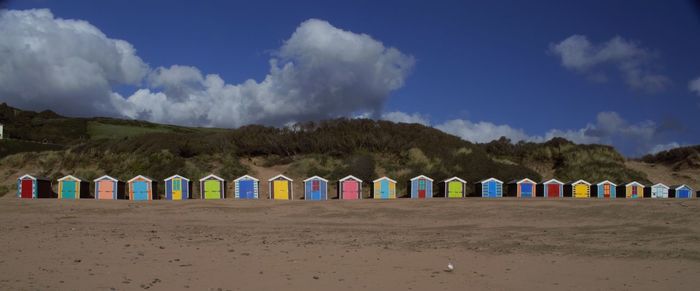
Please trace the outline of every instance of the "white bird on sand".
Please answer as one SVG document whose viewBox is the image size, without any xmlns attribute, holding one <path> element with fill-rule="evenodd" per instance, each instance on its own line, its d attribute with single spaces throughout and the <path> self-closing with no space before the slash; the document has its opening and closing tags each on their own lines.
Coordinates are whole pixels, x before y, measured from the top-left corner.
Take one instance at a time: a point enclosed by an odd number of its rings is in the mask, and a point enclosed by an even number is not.
<svg viewBox="0 0 700 291">
<path fill-rule="evenodd" d="M 450 261 L 447 266 L 447 267 L 446 271 L 448 272 L 452 272 L 454 270 L 454 266 L 453 265 Z"/>
</svg>

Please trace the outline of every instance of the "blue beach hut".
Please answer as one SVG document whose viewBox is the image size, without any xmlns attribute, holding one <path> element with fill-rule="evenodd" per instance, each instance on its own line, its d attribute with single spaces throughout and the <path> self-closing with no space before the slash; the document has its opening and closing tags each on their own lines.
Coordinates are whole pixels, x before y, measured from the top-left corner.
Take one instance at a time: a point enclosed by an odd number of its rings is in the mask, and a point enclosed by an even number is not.
<svg viewBox="0 0 700 291">
<path fill-rule="evenodd" d="M 327 190 L 328 180 L 318 176 L 314 176 L 304 180 L 304 200 L 328 200 Z"/>
<path fill-rule="evenodd" d="M 234 191 L 235 199 L 258 199 L 259 193 L 259 180 L 253 177 L 248 175 L 244 175 L 234 180 Z"/>
</svg>

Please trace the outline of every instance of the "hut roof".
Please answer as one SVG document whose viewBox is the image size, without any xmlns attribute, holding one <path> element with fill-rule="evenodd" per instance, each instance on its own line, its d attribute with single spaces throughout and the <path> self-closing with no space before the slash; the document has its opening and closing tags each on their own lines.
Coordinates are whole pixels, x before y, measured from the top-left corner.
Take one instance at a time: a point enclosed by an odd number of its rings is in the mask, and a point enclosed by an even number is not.
<svg viewBox="0 0 700 291">
<path fill-rule="evenodd" d="M 592 184 L 582 179 L 580 179 L 572 182 L 567 183 L 567 185 L 571 185 L 580 184 L 582 183 L 587 185 L 589 186 Z"/>
<path fill-rule="evenodd" d="M 458 177 L 452 177 L 443 181 L 444 182 L 446 183 L 451 181 L 456 180 L 462 183 L 467 183 L 466 181 Z"/>
<path fill-rule="evenodd" d="M 625 186 L 640 186 L 644 187 L 644 185 L 636 181 L 632 181 L 632 182 L 626 184 Z"/>
<path fill-rule="evenodd" d="M 310 177 L 302 181 L 305 182 L 316 179 L 323 180 L 324 182 L 328 182 L 329 181 L 319 176 L 315 175 L 315 176 Z"/>
<path fill-rule="evenodd" d="M 150 182 L 153 182 L 154 180 L 146 176 L 140 175 L 138 175 L 126 182 L 130 183 L 138 179 L 148 180 L 146 181 Z"/>
<path fill-rule="evenodd" d="M 355 180 L 361 183 L 363 182 L 362 180 L 354 176 L 350 175 L 347 176 L 339 180 L 341 182 L 346 180 L 351 179 Z"/>
<path fill-rule="evenodd" d="M 608 180 L 603 180 L 605 181 L 602 181 L 596 184 L 596 185 L 600 186 L 598 185 L 606 184 L 606 183 L 610 184 L 614 186 L 616 186 L 618 185 Z"/>
<path fill-rule="evenodd" d="M 482 184 L 486 182 L 493 181 L 495 181 L 502 184 L 503 183 L 502 181 L 492 177 L 491 178 L 485 179 L 478 182 L 476 183 L 482 183 Z"/>
<path fill-rule="evenodd" d="M 75 180 L 79 182 L 82 182 L 84 179 L 79 178 L 72 175 L 67 175 L 57 180 L 58 182 L 71 179 L 69 180 Z"/>
<path fill-rule="evenodd" d="M 179 178 L 185 180 L 189 182 L 190 181 L 189 179 L 182 176 L 178 174 L 176 174 L 174 175 L 169 177 L 165 179 L 164 180 L 164 181 L 168 181 L 173 179 L 175 178 Z"/>
<path fill-rule="evenodd" d="M 524 178 L 519 180 L 518 179 L 512 180 L 507 183 L 510 184 L 520 184 L 525 182 L 529 182 L 533 184 L 538 184 L 535 181 L 528 178 Z"/>
<path fill-rule="evenodd" d="M 294 180 L 281 174 L 278 175 L 273 177 L 268 180 L 269 181 L 277 180 L 277 179 L 281 178 L 289 181 L 293 181 Z"/>
<path fill-rule="evenodd" d="M 214 174 L 210 174 L 210 175 L 204 177 L 199 180 L 200 182 L 211 179 L 215 179 L 223 182 L 225 181 L 224 179 Z"/>
<path fill-rule="evenodd" d="M 383 180 L 388 180 L 393 183 L 396 183 L 396 181 L 392 179 L 387 177 L 388 176 L 384 176 L 382 177 L 381 177 L 373 181 L 373 183 L 376 182 Z"/>
<path fill-rule="evenodd" d="M 107 175 L 104 175 L 100 177 L 95 179 L 94 182 L 95 182 L 106 179 L 111 180 L 117 182 L 121 181 L 117 179 Z"/>
<path fill-rule="evenodd" d="M 234 180 L 234 182 L 242 180 L 253 180 L 257 182 L 258 181 L 260 181 L 256 178 L 248 175 L 244 175 Z"/>
<path fill-rule="evenodd" d="M 426 179 L 432 182 L 434 180 L 424 175 L 420 175 L 415 177 L 414 177 L 410 179 L 411 181 L 422 178 L 425 179 Z"/>
<path fill-rule="evenodd" d="M 556 179 L 552 179 L 542 182 L 542 184 L 548 184 L 555 183 L 563 185 L 564 183 Z"/>
</svg>

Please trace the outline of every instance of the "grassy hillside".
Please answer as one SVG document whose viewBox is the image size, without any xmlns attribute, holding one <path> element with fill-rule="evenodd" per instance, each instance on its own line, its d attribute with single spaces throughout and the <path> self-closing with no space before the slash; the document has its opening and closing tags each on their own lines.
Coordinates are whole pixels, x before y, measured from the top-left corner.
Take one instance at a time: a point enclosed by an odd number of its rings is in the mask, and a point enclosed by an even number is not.
<svg viewBox="0 0 700 291">
<path fill-rule="evenodd" d="M 688 147 L 682 147 L 660 152 L 652 155 L 647 155 L 641 158 L 641 161 L 648 163 L 661 164 L 671 167 L 673 170 L 677 171 L 689 169 L 690 170 L 695 170 L 700 169 L 700 146 L 690 146 Z"/>
<path fill-rule="evenodd" d="M 592 182 L 607 180 L 619 183 L 635 180 L 645 183 L 649 182 L 646 173 L 628 168 L 625 163 L 626 159 L 612 147 L 601 145 L 578 145 L 561 138 L 556 138 L 544 143 L 528 143 L 524 142 L 513 144 L 505 138 L 482 145 L 488 154 L 501 160 L 505 160 L 537 170 L 547 178 L 556 178 L 563 181 L 582 179 Z"/>
<path fill-rule="evenodd" d="M 96 139 L 117 139 L 134 136 L 146 133 L 161 132 L 192 132 L 200 129 L 158 124 L 133 120 L 124 120 L 109 118 L 71 118 L 61 116 L 51 111 L 35 112 L 20 110 L 3 103 L 0 106 L 0 123 L 4 124 L 5 137 L 18 140 L 64 145 L 73 145 Z"/>
<path fill-rule="evenodd" d="M 12 183 L 15 176 L 23 171 L 55 178 L 72 173 L 90 180 L 106 173 L 126 180 L 141 173 L 159 180 L 176 173 L 195 178 L 214 172 L 229 180 L 243 174 L 271 168 L 298 179 L 313 175 L 321 175 L 333 180 L 352 174 L 368 182 L 382 175 L 387 175 L 399 181 L 399 191 L 404 194 L 408 179 L 422 173 L 439 181 L 457 175 L 472 183 L 491 176 L 506 181 L 527 176 L 535 180 L 554 177 L 563 180 L 583 178 L 592 181 L 607 179 L 618 181 L 636 180 L 648 181 L 644 173 L 627 168 L 623 157 L 611 147 L 595 145 L 576 145 L 563 139 L 556 139 L 543 144 L 527 143 L 512 144 L 504 139 L 486 144 L 474 144 L 432 128 L 416 124 L 397 124 L 392 122 L 357 119 L 340 119 L 299 124 L 292 127 L 278 128 L 254 125 L 231 129 L 192 128 L 106 118 L 66 118 L 51 112 L 38 113 L 20 110 L 1 104 L 0 109 L 0 123 L 5 124 L 6 135 L 14 139 L 0 143 L 0 183 Z"/>
</svg>

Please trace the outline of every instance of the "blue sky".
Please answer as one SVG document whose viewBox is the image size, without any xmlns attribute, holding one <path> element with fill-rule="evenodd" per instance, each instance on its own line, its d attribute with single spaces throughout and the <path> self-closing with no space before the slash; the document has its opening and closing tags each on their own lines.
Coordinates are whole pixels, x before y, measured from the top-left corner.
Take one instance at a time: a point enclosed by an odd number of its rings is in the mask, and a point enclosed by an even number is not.
<svg viewBox="0 0 700 291">
<path fill-rule="evenodd" d="M 654 150 L 699 143 L 700 89 L 693 91 L 691 81 L 700 78 L 700 14 L 691 1 L 537 1 L 533 4 L 522 1 L 364 1 L 70 1 L 11 1 L 6 4 L 9 10 L 48 8 L 54 19 L 84 20 L 104 34 L 106 38 L 124 40 L 136 50 L 132 53 L 147 66 L 135 81 L 130 77 L 105 77 L 110 95 L 128 99 L 139 89 L 146 89 L 141 97 L 115 111 L 96 106 L 73 110 L 57 107 L 57 111 L 71 115 L 119 115 L 177 124 L 233 127 L 248 123 L 283 124 L 292 121 L 327 117 L 301 109 L 295 113 L 265 109 L 267 116 L 259 118 L 244 117 L 234 120 L 216 117 L 210 111 L 188 119 L 169 119 L 152 112 L 144 114 L 136 101 L 141 100 L 150 103 L 158 97 L 176 100 L 204 94 L 214 94 L 205 104 L 231 95 L 214 93 L 203 79 L 209 74 L 216 74 L 225 84 L 238 85 L 252 79 L 259 82 L 250 91 L 261 92 L 234 98 L 258 98 L 269 101 L 289 92 L 315 93 L 312 83 L 338 79 L 313 79 L 320 71 L 306 71 L 294 82 L 286 82 L 285 86 L 300 86 L 299 90 L 268 90 L 263 81 L 271 72 L 270 59 L 299 65 L 311 57 L 314 63 L 328 60 L 329 66 L 310 66 L 308 70 L 366 72 L 365 58 L 337 61 L 337 53 L 352 54 L 335 48 L 323 58 L 312 58 L 307 39 L 291 37 L 309 18 L 325 21 L 314 33 L 332 33 L 336 29 L 357 35 L 365 34 L 386 48 L 394 47 L 402 56 L 396 57 L 385 51 L 373 56 L 390 65 L 400 64 L 404 69 L 385 72 L 371 77 L 392 79 L 402 84 L 378 88 L 366 80 L 340 84 L 342 93 L 339 100 L 368 97 L 346 111 L 335 108 L 332 114 L 354 116 L 367 112 L 368 116 L 399 121 L 415 121 L 431 125 L 469 140 L 483 142 L 501 134 L 516 140 L 540 141 L 555 136 L 563 136 L 582 143 L 590 142 L 612 144 L 628 155 L 635 156 Z M 170 86 L 155 84 L 153 72 L 163 68 L 158 77 L 172 74 L 173 65 L 195 68 L 203 77 Z M 65 100 L 42 95 L 49 91 L 63 89 L 49 87 L 45 91 L 13 100 L 5 94 L 0 100 L 22 107 L 50 107 Z M 572 45 L 566 51 L 554 48 L 568 39 Z M 56 54 L 56 58 L 72 59 L 71 50 L 65 54 Z M 18 27 L 12 35 L 21 37 L 26 28 Z M 85 95 L 79 90 L 66 92 L 66 96 Z M 294 102 L 303 97 L 289 95 L 285 102 Z M 244 106 L 233 105 L 230 110 L 253 110 Z M 178 69 L 178 76 L 197 73 Z M 58 37 L 49 41 L 65 42 L 71 39 Z M 278 88 L 280 81 L 272 80 L 270 87 Z M 51 102 L 34 102 L 38 100 L 58 99 Z M 284 47 L 298 41 L 300 46 Z M 195 89 L 181 85 L 194 83 Z M 97 81 L 95 88 L 105 85 Z"/>
</svg>

